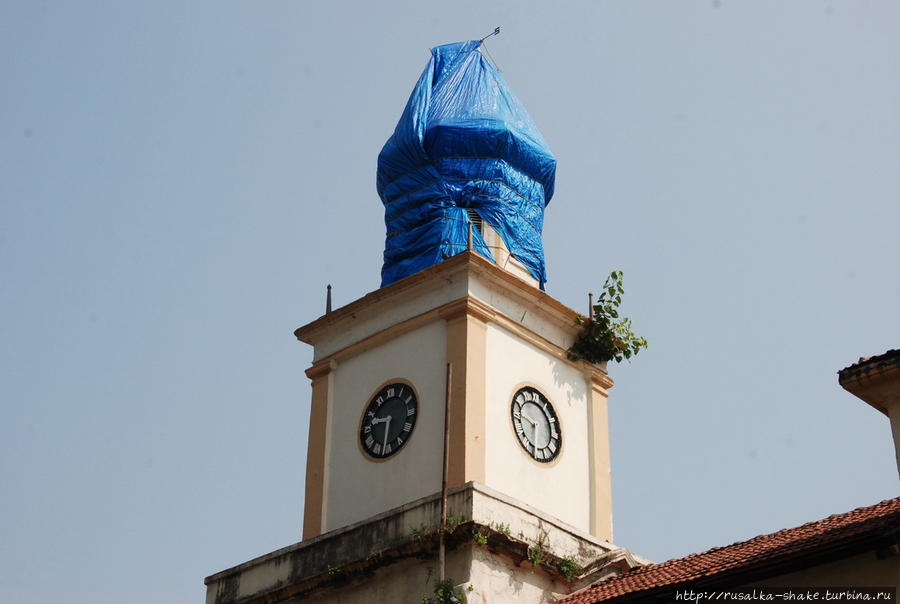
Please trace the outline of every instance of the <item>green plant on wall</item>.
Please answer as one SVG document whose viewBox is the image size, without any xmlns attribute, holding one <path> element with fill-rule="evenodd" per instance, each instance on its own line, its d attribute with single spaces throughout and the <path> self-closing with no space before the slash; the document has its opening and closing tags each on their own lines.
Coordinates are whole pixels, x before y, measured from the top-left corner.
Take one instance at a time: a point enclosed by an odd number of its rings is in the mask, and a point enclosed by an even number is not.
<svg viewBox="0 0 900 604">
<path fill-rule="evenodd" d="M 511 532 L 509 524 L 505 523 L 498 523 L 490 522 L 489 527 L 496 532 L 501 533 L 507 536 L 510 536 Z"/>
<path fill-rule="evenodd" d="M 593 305 L 591 317 L 578 316 L 578 323 L 583 327 L 567 354 L 571 360 L 584 360 L 595 364 L 613 360 L 618 362 L 636 355 L 642 349 L 647 348 L 648 344 L 646 339 L 633 333 L 630 319 L 620 317 L 618 311 L 624 291 L 623 284 L 623 271 L 614 269 L 605 281 L 602 291 Z"/>
<path fill-rule="evenodd" d="M 547 531 L 541 528 L 540 533 L 536 541 L 535 545 L 528 547 L 527 554 L 528 558 L 532 565 L 539 566 L 546 560 L 548 535 Z"/>
<path fill-rule="evenodd" d="M 460 525 L 466 522 L 465 516 L 461 515 L 451 515 L 447 517 L 445 528 L 445 534 L 453 534 Z"/>
<path fill-rule="evenodd" d="M 340 567 L 329 564 L 327 568 L 327 572 L 329 576 L 329 580 L 334 584 L 338 585 L 344 583 L 347 577 L 344 569 Z"/>
<path fill-rule="evenodd" d="M 567 581 L 571 581 L 582 572 L 582 568 L 577 564 L 577 560 L 574 555 L 569 555 L 560 560 L 557 566 L 560 573 Z"/>
<path fill-rule="evenodd" d="M 455 586 L 453 580 L 449 578 L 435 583 L 434 593 L 434 597 L 422 596 L 422 604 L 466 604 L 467 598 L 465 591 L 462 587 Z M 471 584 L 468 591 L 472 591 Z"/>
<path fill-rule="evenodd" d="M 482 547 L 486 545 L 488 541 L 488 535 L 480 531 L 475 531 L 472 536 L 472 539 L 475 544 Z"/>
</svg>

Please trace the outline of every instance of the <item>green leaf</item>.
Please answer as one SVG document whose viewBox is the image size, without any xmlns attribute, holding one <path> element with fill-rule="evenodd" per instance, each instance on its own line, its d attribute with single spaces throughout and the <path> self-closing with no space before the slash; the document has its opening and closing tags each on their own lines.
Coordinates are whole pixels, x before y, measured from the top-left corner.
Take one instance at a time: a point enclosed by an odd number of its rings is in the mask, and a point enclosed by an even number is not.
<svg viewBox="0 0 900 604">
<path fill-rule="evenodd" d="M 647 339 L 638 336 L 632 331 L 630 318 L 620 318 L 619 310 L 624 292 L 623 282 L 623 271 L 614 269 L 607 278 L 591 310 L 592 317 L 577 316 L 576 321 L 582 328 L 568 352 L 568 357 L 573 360 L 584 360 L 591 363 L 598 363 L 613 360 L 618 362 L 636 355 L 642 349 L 647 347 Z"/>
</svg>

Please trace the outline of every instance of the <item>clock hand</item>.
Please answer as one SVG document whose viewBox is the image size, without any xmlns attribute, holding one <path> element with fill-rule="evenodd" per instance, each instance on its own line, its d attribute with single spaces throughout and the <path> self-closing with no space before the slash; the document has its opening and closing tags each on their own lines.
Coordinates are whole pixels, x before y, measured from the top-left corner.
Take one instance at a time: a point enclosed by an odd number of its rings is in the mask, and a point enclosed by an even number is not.
<svg viewBox="0 0 900 604">
<path fill-rule="evenodd" d="M 522 417 L 527 420 L 532 424 L 532 428 L 533 432 L 530 438 L 525 432 L 525 439 L 532 442 L 536 439 L 536 427 L 535 423 L 532 418 L 523 412 Z"/>
<path fill-rule="evenodd" d="M 390 422 L 392 418 L 390 415 L 383 419 L 385 420 L 386 425 L 383 442 L 383 448 L 386 448 L 389 430 Z"/>
<path fill-rule="evenodd" d="M 532 444 L 537 447 L 539 424 L 539 422 L 535 421 L 531 416 L 524 412 L 522 414 L 528 421 L 532 423 L 533 427 L 533 440 Z"/>
<path fill-rule="evenodd" d="M 378 424 L 384 423 L 389 420 L 387 419 L 389 418 L 384 418 L 374 417 L 370 422 L 370 424 L 373 428 Z"/>
</svg>

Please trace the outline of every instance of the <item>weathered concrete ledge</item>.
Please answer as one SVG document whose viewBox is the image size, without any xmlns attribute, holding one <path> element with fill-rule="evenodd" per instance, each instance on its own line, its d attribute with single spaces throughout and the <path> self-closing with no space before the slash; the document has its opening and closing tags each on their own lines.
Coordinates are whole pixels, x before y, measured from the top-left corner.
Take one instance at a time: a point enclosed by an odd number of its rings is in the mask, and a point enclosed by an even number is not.
<svg viewBox="0 0 900 604">
<path fill-rule="evenodd" d="M 433 565 L 422 564 L 420 560 L 434 558 L 441 504 L 439 494 L 434 494 L 357 523 L 275 551 L 207 577 L 207 604 L 248 604 L 298 601 L 314 595 L 317 601 L 327 601 L 345 591 L 349 593 L 379 573 L 382 592 L 401 601 L 416 601 L 429 581 L 433 581 Z M 516 501 L 480 484 L 471 482 L 451 490 L 448 499 L 449 530 L 448 547 L 456 552 L 448 560 L 457 578 L 472 585 L 473 589 L 497 591 L 488 587 L 498 564 L 523 575 L 517 591 L 548 588 L 557 593 L 568 593 L 593 582 L 644 562 L 609 543 L 599 540 L 524 503 Z M 560 573 L 560 563 L 565 560 L 575 561 L 580 570 L 576 573 Z M 354 595 L 341 594 L 342 601 L 354 601 Z"/>
</svg>

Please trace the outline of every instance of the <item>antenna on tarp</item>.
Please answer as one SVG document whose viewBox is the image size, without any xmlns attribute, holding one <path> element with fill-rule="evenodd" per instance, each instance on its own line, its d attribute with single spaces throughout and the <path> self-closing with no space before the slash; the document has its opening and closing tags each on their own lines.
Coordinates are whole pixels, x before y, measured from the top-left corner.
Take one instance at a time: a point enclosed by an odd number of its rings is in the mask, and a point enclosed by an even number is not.
<svg viewBox="0 0 900 604">
<path fill-rule="evenodd" d="M 499 26 L 495 28 L 493 32 L 482 38 L 479 42 L 483 43 L 487 38 L 495 35 L 499 35 L 500 33 L 500 28 Z"/>
<path fill-rule="evenodd" d="M 502 72 L 499 66 L 490 53 L 484 43 L 487 38 L 500 34 L 500 28 L 499 26 L 494 29 L 494 31 L 482 38 L 479 42 L 486 53 L 489 59 L 494 66 L 498 72 Z"/>
</svg>

